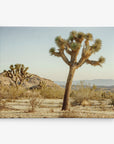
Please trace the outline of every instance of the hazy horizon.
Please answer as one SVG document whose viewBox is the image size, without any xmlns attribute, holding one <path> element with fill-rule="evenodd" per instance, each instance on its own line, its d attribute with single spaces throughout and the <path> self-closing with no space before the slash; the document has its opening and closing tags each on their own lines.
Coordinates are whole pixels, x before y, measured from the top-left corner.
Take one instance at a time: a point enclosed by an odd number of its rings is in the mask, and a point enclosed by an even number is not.
<svg viewBox="0 0 114 144">
<path fill-rule="evenodd" d="M 61 58 L 53 57 L 55 56 L 50 56 L 49 51 L 50 47 L 55 47 L 57 50 L 57 47 L 55 43 L 55 37 L 60 35 L 63 38 L 68 38 L 69 34 L 72 30 L 79 31 L 86 33 L 90 32 L 91 33 L 93 34 L 93 39 L 100 38 L 102 41 L 102 49 L 97 53 L 92 55 L 90 59 L 97 60 L 100 56 L 104 56 L 106 58 L 106 62 L 104 63 L 102 68 L 97 66 L 98 67 L 94 67 L 90 65 L 85 64 L 80 68 L 76 71 L 73 81 L 80 80 L 106 79 L 114 79 L 114 68 L 113 64 L 114 60 L 113 53 L 114 55 L 114 41 L 113 43 L 114 35 L 114 28 L 112 27 L 0 27 L 0 74 L 4 69 L 8 69 L 11 64 L 21 63 L 29 67 L 29 72 L 32 73 L 36 74 L 42 77 L 50 79 L 54 81 L 66 81 L 68 73 L 68 66 L 63 62 Z M 80 58 L 81 50 L 80 52 L 79 56 Z"/>
<path fill-rule="evenodd" d="M 90 79 L 90 81 L 93 80 L 114 80 L 114 79 Z M 79 80 L 81 79 L 77 80 L 72 80 L 75 81 L 84 81 L 88 80 L 89 82 L 89 79 L 85 79 Z M 57 80 L 61 82 L 63 81 L 61 80 Z"/>
</svg>

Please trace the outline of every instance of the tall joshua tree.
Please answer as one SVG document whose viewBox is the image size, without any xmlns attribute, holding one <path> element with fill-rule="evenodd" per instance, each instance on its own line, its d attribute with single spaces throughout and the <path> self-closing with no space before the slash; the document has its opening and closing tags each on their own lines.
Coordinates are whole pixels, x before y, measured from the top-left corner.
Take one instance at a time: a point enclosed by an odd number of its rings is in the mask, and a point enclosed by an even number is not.
<svg viewBox="0 0 114 144">
<path fill-rule="evenodd" d="M 55 38 L 55 42 L 59 48 L 57 52 L 56 52 L 55 48 L 51 48 L 49 52 L 51 53 L 49 54 L 59 57 L 61 57 L 65 63 L 69 66 L 69 72 L 66 84 L 64 97 L 63 102 L 62 110 L 69 110 L 69 99 L 71 88 L 73 78 L 75 71 L 76 70 L 84 64 L 84 63 L 89 64 L 93 66 L 102 66 L 102 62 L 103 64 L 105 62 L 105 58 L 101 56 L 97 61 L 89 59 L 91 55 L 97 52 L 101 49 L 101 41 L 100 39 L 96 39 L 90 46 L 89 42 L 92 41 L 93 41 L 93 37 L 91 33 L 83 34 L 85 33 L 81 32 L 72 31 L 68 39 L 64 39 L 59 36 Z M 81 57 L 78 62 L 77 60 L 77 57 L 81 48 L 82 48 L 82 52 Z M 65 55 L 65 51 L 70 57 L 70 59 Z M 83 47 L 82 45 L 83 42 Z"/>
<path fill-rule="evenodd" d="M 27 69 L 28 71 L 28 67 L 26 67 L 22 64 L 15 64 L 14 66 L 12 65 L 11 64 L 9 68 L 11 69 L 7 71 L 5 69 L 4 72 L 4 76 L 9 77 L 14 83 L 17 89 L 18 89 L 18 87 L 22 85 L 24 81 L 29 79 L 32 75 L 28 74 Z"/>
</svg>

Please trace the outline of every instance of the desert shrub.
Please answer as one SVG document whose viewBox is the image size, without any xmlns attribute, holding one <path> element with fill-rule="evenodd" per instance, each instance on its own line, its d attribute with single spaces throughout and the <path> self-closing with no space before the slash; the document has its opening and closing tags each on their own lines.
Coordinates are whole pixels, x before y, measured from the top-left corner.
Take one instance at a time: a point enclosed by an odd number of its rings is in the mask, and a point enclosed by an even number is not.
<svg viewBox="0 0 114 144">
<path fill-rule="evenodd" d="M 17 99 L 23 96 L 26 90 L 25 89 L 21 87 L 17 90 L 15 87 L 11 86 L 2 86 L 0 90 L 0 94 L 6 99 L 12 100 Z"/>
<path fill-rule="evenodd" d="M 90 96 L 90 95 L 94 95 L 95 90 L 90 88 L 90 86 L 86 85 L 85 85 L 82 83 L 79 84 L 81 85 L 76 86 L 76 90 L 73 90 L 71 94 L 71 97 L 75 100 L 70 104 L 75 105 L 80 105 L 81 104 L 83 100 L 88 100 Z"/>
<path fill-rule="evenodd" d="M 12 87 L 12 89 L 11 87 L 8 94 L 9 96 L 9 98 L 13 100 L 22 98 L 23 96 L 24 98 L 24 94 L 26 90 L 24 88 L 20 87 L 19 86 L 18 91 L 16 88 Z"/>
<path fill-rule="evenodd" d="M 7 100 L 6 102 L 6 100 L 4 96 L 6 96 L 2 94 L 3 89 L 2 88 L 1 86 L 0 88 L 0 109 L 1 111 L 4 107 L 5 108 Z"/>
<path fill-rule="evenodd" d="M 28 99 L 29 101 L 29 112 L 34 112 L 37 106 L 38 108 L 43 101 L 45 99 L 40 95 L 40 91 L 36 89 L 37 90 L 29 90 L 22 87 L 20 87 L 17 89 L 16 87 L 10 86 L 1 86 L 0 89 L 0 107 L 1 109 L 5 107 L 6 102 L 13 102 L 17 99 Z"/>
<path fill-rule="evenodd" d="M 112 99 L 112 101 L 111 105 L 113 105 L 114 107 L 114 99 Z"/>
<path fill-rule="evenodd" d="M 111 105 L 113 105 L 114 107 L 114 96 L 112 96 L 111 101 Z"/>
<path fill-rule="evenodd" d="M 80 85 L 76 86 L 76 90 L 73 90 L 71 94 L 71 97 L 75 100 L 71 103 L 73 107 L 75 105 L 79 105 L 85 100 L 90 100 L 91 99 L 96 100 L 100 100 L 104 98 L 105 92 L 103 89 L 98 89 L 95 85 L 92 87 L 89 85 L 83 83 L 85 82 L 81 82 Z"/>
<path fill-rule="evenodd" d="M 64 94 L 64 89 L 62 88 L 51 87 L 47 87 L 43 89 L 42 89 L 40 93 L 41 93 L 41 95 L 45 98 L 56 98 L 60 99 L 63 98 Z"/>
<path fill-rule="evenodd" d="M 105 94 L 104 97 L 104 98 L 111 99 L 113 98 L 113 93 L 111 91 L 107 91 L 103 94 Z"/>
<path fill-rule="evenodd" d="M 23 98 L 21 99 L 26 98 L 30 98 L 30 95 L 32 98 L 33 92 L 34 90 L 31 91 L 26 89 L 22 87 L 19 87 L 18 89 L 12 86 L 3 86 L 1 87 L 0 88 L 0 95 L 1 95 L 6 99 L 10 101 L 12 100 L 19 99 Z"/>
<path fill-rule="evenodd" d="M 40 106 L 42 103 L 44 99 L 42 97 L 39 92 L 35 91 L 32 93 L 32 98 L 30 95 L 30 99 L 29 102 L 31 109 L 30 107 L 29 112 L 34 112 L 37 107 L 41 107 Z"/>
<path fill-rule="evenodd" d="M 44 98 L 63 98 L 64 92 L 64 88 L 56 87 L 48 87 L 44 86 L 39 89 L 30 89 L 32 90 L 28 89 L 23 88 L 25 87 L 20 87 L 17 89 L 16 87 L 12 86 L 0 86 L 0 93 L 10 100 L 13 100 L 23 98 L 28 98 L 32 97 L 34 92 L 36 93 L 40 93 Z M 44 83 L 39 84 L 42 85 L 44 85 Z"/>
<path fill-rule="evenodd" d="M 6 107 L 6 103 L 8 101 L 2 98 L 0 98 L 0 110 L 4 109 Z"/>
</svg>

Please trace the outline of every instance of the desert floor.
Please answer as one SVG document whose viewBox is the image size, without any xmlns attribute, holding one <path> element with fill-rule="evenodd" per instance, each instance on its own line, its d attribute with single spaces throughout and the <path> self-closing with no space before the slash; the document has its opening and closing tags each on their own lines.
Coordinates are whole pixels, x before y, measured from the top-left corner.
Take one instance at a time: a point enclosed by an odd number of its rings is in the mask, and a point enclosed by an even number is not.
<svg viewBox="0 0 114 144">
<path fill-rule="evenodd" d="M 6 107 L 0 110 L 0 118 L 114 118 L 114 107 L 111 105 L 107 104 L 107 101 L 101 101 L 101 102 L 93 100 L 91 103 L 94 103 L 90 106 L 81 106 L 79 105 L 75 106 L 71 106 L 70 111 L 61 111 L 62 103 L 63 100 L 61 99 L 43 99 L 41 104 L 40 107 L 37 107 L 34 112 L 30 112 L 30 104 L 28 100 L 26 99 L 22 99 L 20 100 L 16 100 L 13 102 L 7 102 Z"/>
</svg>

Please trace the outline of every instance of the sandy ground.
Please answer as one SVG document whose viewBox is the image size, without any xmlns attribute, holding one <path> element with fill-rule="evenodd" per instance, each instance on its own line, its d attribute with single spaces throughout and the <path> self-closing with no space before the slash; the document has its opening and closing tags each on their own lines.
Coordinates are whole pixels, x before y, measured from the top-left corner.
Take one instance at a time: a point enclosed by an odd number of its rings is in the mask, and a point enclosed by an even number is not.
<svg viewBox="0 0 114 144">
<path fill-rule="evenodd" d="M 16 100 L 13 102 L 8 102 L 6 105 L 6 107 L 0 110 L 0 118 L 62 118 L 66 117 L 71 118 L 114 118 L 114 108 L 112 105 L 106 104 L 106 101 L 102 101 L 102 104 L 97 101 L 93 101 L 93 105 L 89 106 L 71 106 L 70 111 L 61 111 L 62 103 L 63 100 L 61 99 L 44 99 L 41 104 L 40 107 L 37 107 L 34 112 L 31 112 L 29 111 L 31 108 L 29 101 L 30 100 L 24 99 L 22 100 Z"/>
</svg>

